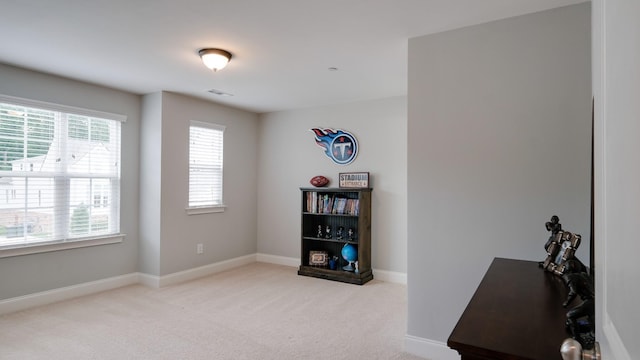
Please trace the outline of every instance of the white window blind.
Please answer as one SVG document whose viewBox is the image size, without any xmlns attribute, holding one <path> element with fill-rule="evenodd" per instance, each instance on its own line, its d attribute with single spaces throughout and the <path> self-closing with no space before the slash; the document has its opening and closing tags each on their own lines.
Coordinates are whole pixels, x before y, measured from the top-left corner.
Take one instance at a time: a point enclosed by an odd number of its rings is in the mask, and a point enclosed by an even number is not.
<svg viewBox="0 0 640 360">
<path fill-rule="evenodd" d="M 188 208 L 223 207 L 223 146 L 224 126 L 201 122 L 191 121 L 190 125 L 189 140 L 189 192 L 188 196 L 189 200 Z"/>
<path fill-rule="evenodd" d="M 73 241 L 120 234 L 120 141 L 122 116 L 8 97 L 0 96 L 0 249 Z"/>
</svg>

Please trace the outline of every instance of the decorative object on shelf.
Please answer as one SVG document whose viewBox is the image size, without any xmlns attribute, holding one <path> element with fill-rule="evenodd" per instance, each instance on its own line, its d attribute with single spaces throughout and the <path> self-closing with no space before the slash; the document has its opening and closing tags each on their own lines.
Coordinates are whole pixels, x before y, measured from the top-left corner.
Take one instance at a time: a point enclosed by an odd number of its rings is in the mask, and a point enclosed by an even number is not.
<svg viewBox="0 0 640 360">
<path fill-rule="evenodd" d="M 347 237 L 348 241 L 354 241 L 355 237 L 355 233 L 353 229 L 351 228 L 349 228 L 347 232 Z"/>
<path fill-rule="evenodd" d="M 544 261 L 539 263 L 540 267 L 550 272 L 560 276 L 564 274 L 566 267 L 566 262 L 570 260 L 577 260 L 585 270 L 587 268 L 575 257 L 575 253 L 581 242 L 581 235 L 563 230 L 557 215 L 553 215 L 549 222 L 545 222 L 545 226 L 551 234 L 545 245 L 545 249 L 547 253 L 547 257 Z"/>
<path fill-rule="evenodd" d="M 344 243 L 346 244 L 342 247 L 341 253 L 342 257 L 349 263 L 345 267 L 344 265 L 343 270 L 353 272 L 356 270 L 354 263 L 356 262 L 358 253 L 356 248 L 355 246 L 348 243 Z"/>
<path fill-rule="evenodd" d="M 331 239 L 332 237 L 332 229 L 330 225 L 326 225 L 325 232 L 325 238 L 327 239 Z"/>
<path fill-rule="evenodd" d="M 329 183 L 329 179 L 324 176 L 320 175 L 319 175 L 312 177 L 310 180 L 310 184 L 314 186 L 315 187 L 324 187 L 328 185 Z"/>
<path fill-rule="evenodd" d="M 593 348 L 595 341 L 595 295 L 593 283 L 593 279 L 587 273 L 583 264 L 576 260 L 569 260 L 566 264 L 565 274 L 562 277 L 569 290 L 568 295 L 562 306 L 566 307 L 573 302 L 575 298 L 579 296 L 582 302 L 570 309 L 566 314 L 567 319 L 566 324 L 567 329 L 571 334 L 573 339 L 579 342 L 584 350 Z"/>
<path fill-rule="evenodd" d="M 336 130 L 329 128 L 313 128 L 309 130 L 314 132 L 317 145 L 324 149 L 325 155 L 331 159 L 335 163 L 341 165 L 347 165 L 354 161 L 358 152 L 358 146 L 356 138 L 350 133 L 346 131 L 338 129 Z"/>
<path fill-rule="evenodd" d="M 562 226 L 559 222 L 559 218 L 557 215 L 553 215 L 550 220 L 551 221 L 546 222 L 545 225 L 546 229 L 551 232 L 551 235 L 548 240 L 544 246 L 545 250 L 549 251 L 549 248 L 552 244 L 558 232 L 562 230 Z"/>
<path fill-rule="evenodd" d="M 334 270 L 336 271 L 339 258 L 336 256 L 334 256 L 329 259 L 329 269 Z"/>
<path fill-rule="evenodd" d="M 318 238 L 322 238 L 323 236 L 323 234 L 322 225 L 318 225 L 318 227 L 316 237 Z"/>
<path fill-rule="evenodd" d="M 328 265 L 329 261 L 329 257 L 327 252 L 325 251 L 310 251 L 309 256 L 309 265 L 312 266 L 325 267 Z"/>
<path fill-rule="evenodd" d="M 581 242 L 581 235 L 570 232 L 562 229 L 558 216 L 553 215 L 549 221 L 544 224 L 546 228 L 551 234 L 544 247 L 547 253 L 546 260 L 537 264 L 546 271 L 558 276 L 561 276 L 568 290 L 568 296 L 561 305 L 566 308 L 571 305 L 576 298 L 580 296 L 581 302 L 566 312 L 565 328 L 572 338 L 564 341 L 561 348 L 561 354 L 564 359 L 582 359 L 583 349 L 590 352 L 597 345 L 595 338 L 595 306 L 594 301 L 595 297 L 593 279 L 588 273 L 586 266 L 576 257 L 575 253 Z"/>
<path fill-rule="evenodd" d="M 343 226 L 339 226 L 336 232 L 336 239 L 339 240 L 343 240 L 344 232 L 344 228 Z"/>
<path fill-rule="evenodd" d="M 351 172 L 349 173 L 339 173 L 339 188 L 369 188 L 369 172 Z"/>
</svg>

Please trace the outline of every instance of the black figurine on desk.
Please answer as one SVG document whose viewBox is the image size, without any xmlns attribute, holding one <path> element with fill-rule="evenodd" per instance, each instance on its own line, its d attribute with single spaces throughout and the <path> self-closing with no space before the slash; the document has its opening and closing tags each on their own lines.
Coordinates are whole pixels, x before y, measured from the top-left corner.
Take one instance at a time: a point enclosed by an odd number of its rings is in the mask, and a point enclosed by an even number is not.
<svg viewBox="0 0 640 360">
<path fill-rule="evenodd" d="M 579 264 L 583 264 L 575 257 L 575 253 L 581 242 L 581 235 L 570 232 L 562 229 L 558 216 L 553 215 L 550 221 L 545 223 L 546 229 L 552 233 L 544 246 L 547 253 L 546 259 L 542 262 L 538 263 L 543 269 L 556 275 L 561 276 L 566 272 L 567 264 L 568 260 L 578 260 Z M 586 271 L 586 267 L 582 266 L 582 270 Z"/>
<path fill-rule="evenodd" d="M 579 260 L 567 260 L 565 273 L 562 277 L 569 291 L 566 301 L 562 304 L 565 308 L 579 296 L 582 302 L 569 310 L 566 314 L 567 319 L 566 324 L 567 329 L 571 334 L 573 339 L 577 340 L 581 344 L 583 349 L 589 349 L 593 348 L 595 340 L 595 331 L 594 327 L 595 309 L 593 279 L 586 273 L 584 265 Z"/>
<path fill-rule="evenodd" d="M 553 271 L 554 260 L 560 250 L 561 234 L 559 234 L 562 230 L 562 226 L 559 222 L 559 218 L 557 215 L 553 215 L 549 221 L 545 223 L 546 230 L 551 232 L 551 234 L 544 246 L 544 248 L 547 253 L 547 257 L 544 262 L 539 262 L 540 267 L 544 268 L 544 269 L 549 271 Z"/>
<path fill-rule="evenodd" d="M 553 215 L 550 220 L 551 221 L 546 222 L 545 225 L 546 229 L 551 232 L 551 235 L 545 245 L 544 247 L 548 252 L 548 249 L 551 244 L 556 236 L 557 233 L 562 230 L 562 226 L 559 222 L 559 218 L 557 215 Z"/>
</svg>

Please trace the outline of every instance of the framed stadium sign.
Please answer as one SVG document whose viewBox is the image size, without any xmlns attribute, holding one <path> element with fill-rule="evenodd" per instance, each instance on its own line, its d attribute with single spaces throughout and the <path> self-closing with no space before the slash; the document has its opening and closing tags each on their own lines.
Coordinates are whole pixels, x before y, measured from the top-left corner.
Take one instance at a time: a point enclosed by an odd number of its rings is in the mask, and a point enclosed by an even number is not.
<svg viewBox="0 0 640 360">
<path fill-rule="evenodd" d="M 339 188 L 369 188 L 369 172 L 352 172 L 350 173 L 339 173 Z"/>
<path fill-rule="evenodd" d="M 358 144 L 356 138 L 350 133 L 341 129 L 336 130 L 328 128 L 313 128 L 309 130 L 314 132 L 317 145 L 324 149 L 325 155 L 331 159 L 335 163 L 341 165 L 347 165 L 354 161 L 358 152 Z"/>
</svg>

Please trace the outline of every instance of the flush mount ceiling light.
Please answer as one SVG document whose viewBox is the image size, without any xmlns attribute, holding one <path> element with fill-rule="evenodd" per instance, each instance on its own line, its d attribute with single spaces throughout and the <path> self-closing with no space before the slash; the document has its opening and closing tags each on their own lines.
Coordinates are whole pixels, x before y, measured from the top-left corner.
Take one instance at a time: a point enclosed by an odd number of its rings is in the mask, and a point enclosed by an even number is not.
<svg viewBox="0 0 640 360">
<path fill-rule="evenodd" d="M 214 71 L 220 70 L 226 66 L 230 60 L 233 55 L 227 51 L 221 49 L 209 48 L 199 50 L 199 54 L 205 66 Z"/>
</svg>

